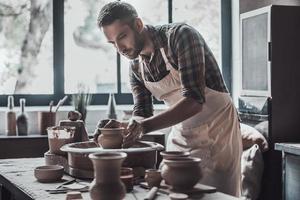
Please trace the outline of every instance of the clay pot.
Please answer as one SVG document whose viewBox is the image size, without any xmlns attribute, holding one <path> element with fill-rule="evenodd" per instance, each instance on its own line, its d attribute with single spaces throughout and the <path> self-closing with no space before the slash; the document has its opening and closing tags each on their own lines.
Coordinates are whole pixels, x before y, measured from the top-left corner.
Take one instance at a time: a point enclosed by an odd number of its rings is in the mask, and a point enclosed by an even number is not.
<svg viewBox="0 0 300 200">
<path fill-rule="evenodd" d="M 145 180 L 147 183 L 149 187 L 150 188 L 151 188 L 155 186 L 155 187 L 159 187 L 162 180 L 161 171 L 156 169 L 149 169 L 145 171 Z"/>
<path fill-rule="evenodd" d="M 160 152 L 160 154 L 163 158 L 162 162 L 160 163 L 160 167 L 159 167 L 162 171 L 166 166 L 164 164 L 164 160 L 169 159 L 169 160 L 179 158 L 185 157 L 189 157 L 190 156 L 190 152 L 178 151 L 164 151 Z M 166 181 L 165 179 L 165 183 L 168 184 L 170 184 Z"/>
<path fill-rule="evenodd" d="M 165 165 L 162 169 L 162 177 L 165 181 L 167 183 L 172 186 L 172 190 L 177 191 L 185 191 L 193 188 L 200 179 L 202 176 L 201 168 L 200 167 L 200 163 L 201 159 L 200 158 L 190 157 L 184 157 L 182 158 L 177 158 L 170 160 L 165 159 L 164 162 Z"/>
<path fill-rule="evenodd" d="M 97 129 L 100 130 L 101 134 L 98 138 L 98 143 L 105 149 L 118 149 L 122 147 L 123 141 L 123 133 L 125 129 L 122 127 L 118 127 L 120 128 L 101 128 Z"/>
<path fill-rule="evenodd" d="M 126 191 L 129 192 L 133 190 L 133 177 L 134 179 L 133 169 L 128 167 L 122 167 L 121 170 L 121 177 L 120 175 L 121 180 L 124 184 L 126 188 Z"/>
<path fill-rule="evenodd" d="M 127 154 L 123 152 L 103 152 L 99 153 L 93 153 L 88 156 L 92 161 L 94 169 L 94 179 L 90 186 L 90 197 L 94 200 L 119 200 L 124 198 L 126 193 L 124 185 L 120 178 L 120 171 L 123 160 L 126 158 Z"/>
</svg>

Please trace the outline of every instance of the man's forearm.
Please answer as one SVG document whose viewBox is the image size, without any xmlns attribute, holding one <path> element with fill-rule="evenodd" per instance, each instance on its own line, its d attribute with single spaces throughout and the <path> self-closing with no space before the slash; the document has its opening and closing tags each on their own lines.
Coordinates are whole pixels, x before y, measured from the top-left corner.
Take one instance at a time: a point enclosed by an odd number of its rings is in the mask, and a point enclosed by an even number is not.
<svg viewBox="0 0 300 200">
<path fill-rule="evenodd" d="M 191 98 L 184 98 L 171 107 L 157 115 L 151 117 L 143 120 L 141 121 L 143 128 L 145 132 L 146 133 L 161 129 L 166 128 L 181 122 L 191 117 L 202 110 L 202 104 L 200 104 L 195 100 Z"/>
</svg>

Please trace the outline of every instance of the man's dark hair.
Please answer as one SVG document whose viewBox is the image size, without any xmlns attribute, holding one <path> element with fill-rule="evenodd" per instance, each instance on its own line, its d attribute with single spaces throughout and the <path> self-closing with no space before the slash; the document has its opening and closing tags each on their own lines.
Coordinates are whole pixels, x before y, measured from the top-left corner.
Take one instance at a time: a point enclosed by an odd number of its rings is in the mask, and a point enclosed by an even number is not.
<svg viewBox="0 0 300 200">
<path fill-rule="evenodd" d="M 132 25 L 133 22 L 136 17 L 138 17 L 138 15 L 136 9 L 131 5 L 125 2 L 121 1 L 113 1 L 103 6 L 103 7 L 100 11 L 98 17 L 98 25 L 100 28 L 106 25 L 110 25 L 111 24 L 116 20 L 120 20 L 130 25 Z"/>
</svg>

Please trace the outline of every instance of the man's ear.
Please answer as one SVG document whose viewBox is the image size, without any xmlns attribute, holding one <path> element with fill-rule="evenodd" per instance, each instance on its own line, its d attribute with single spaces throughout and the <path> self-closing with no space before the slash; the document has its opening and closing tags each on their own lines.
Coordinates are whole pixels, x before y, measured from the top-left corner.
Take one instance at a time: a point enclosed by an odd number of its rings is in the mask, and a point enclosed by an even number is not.
<svg viewBox="0 0 300 200">
<path fill-rule="evenodd" d="M 144 26 L 142 20 L 140 18 L 136 18 L 135 21 L 135 25 L 136 31 L 140 33 L 141 32 L 142 32 Z"/>
</svg>

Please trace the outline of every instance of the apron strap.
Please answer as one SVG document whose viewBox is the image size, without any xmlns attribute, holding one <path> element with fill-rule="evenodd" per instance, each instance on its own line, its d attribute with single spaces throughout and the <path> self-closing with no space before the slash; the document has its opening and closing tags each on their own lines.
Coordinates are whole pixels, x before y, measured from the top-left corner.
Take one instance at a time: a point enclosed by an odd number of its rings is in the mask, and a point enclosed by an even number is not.
<svg viewBox="0 0 300 200">
<path fill-rule="evenodd" d="M 160 52 L 161 52 L 163 58 L 166 65 L 166 68 L 171 71 L 173 70 L 173 68 L 170 63 L 165 53 L 164 48 L 160 48 Z"/>
<path fill-rule="evenodd" d="M 141 65 L 140 64 L 141 68 L 141 73 L 143 81 L 145 81 L 144 67 L 144 65 L 142 61 L 141 63 L 142 59 L 140 55 L 139 57 L 139 61 Z"/>
</svg>

